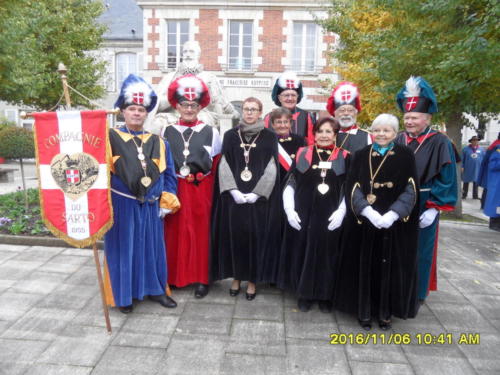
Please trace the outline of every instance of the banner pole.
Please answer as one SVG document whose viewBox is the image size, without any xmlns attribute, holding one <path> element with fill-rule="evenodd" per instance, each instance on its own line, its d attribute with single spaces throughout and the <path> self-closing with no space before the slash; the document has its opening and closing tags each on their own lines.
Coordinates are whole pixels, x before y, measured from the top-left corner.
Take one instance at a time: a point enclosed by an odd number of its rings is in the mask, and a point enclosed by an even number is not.
<svg viewBox="0 0 500 375">
<path fill-rule="evenodd" d="M 61 61 L 58 66 L 58 70 L 57 70 L 61 77 L 63 88 L 66 104 L 68 111 L 71 107 L 71 101 L 68 87 L 67 83 L 67 79 L 66 72 L 67 74 L 67 69 L 64 64 Z"/>
<path fill-rule="evenodd" d="M 109 314 L 109 310 L 106 301 L 105 297 L 104 290 L 103 278 L 101 268 L 97 247 L 95 241 L 93 244 L 93 250 L 95 263 L 100 291 L 105 319 L 106 323 L 106 327 L 109 334 L 111 334 L 112 330 Z"/>
</svg>

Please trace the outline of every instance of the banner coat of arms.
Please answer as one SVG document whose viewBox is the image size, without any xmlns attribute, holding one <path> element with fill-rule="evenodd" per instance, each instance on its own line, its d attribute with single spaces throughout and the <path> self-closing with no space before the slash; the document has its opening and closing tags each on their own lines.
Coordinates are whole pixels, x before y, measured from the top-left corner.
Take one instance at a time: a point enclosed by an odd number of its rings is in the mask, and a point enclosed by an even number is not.
<svg viewBox="0 0 500 375">
<path fill-rule="evenodd" d="M 56 236 L 76 247 L 84 247 L 92 244 L 103 236 L 106 231 L 113 225 L 113 217 L 109 186 L 109 169 L 107 161 L 110 156 L 106 111 L 69 111 L 59 112 L 34 113 L 36 157 L 39 180 L 41 213 L 46 226 Z"/>
</svg>

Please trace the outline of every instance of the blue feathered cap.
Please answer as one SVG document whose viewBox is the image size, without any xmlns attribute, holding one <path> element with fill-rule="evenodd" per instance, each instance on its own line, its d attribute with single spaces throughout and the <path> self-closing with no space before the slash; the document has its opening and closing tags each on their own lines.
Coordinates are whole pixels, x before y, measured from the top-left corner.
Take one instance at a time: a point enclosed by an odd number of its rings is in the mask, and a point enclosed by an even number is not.
<svg viewBox="0 0 500 375">
<path fill-rule="evenodd" d="M 433 113 L 438 112 L 437 100 L 434 92 L 432 88 L 424 78 L 411 76 L 406 82 L 404 87 L 399 92 L 396 98 L 398 106 L 402 112 L 406 113 L 408 112 Z"/>
<path fill-rule="evenodd" d="M 146 108 L 147 112 L 150 112 L 155 106 L 157 102 L 157 95 L 149 84 L 145 80 L 138 76 L 131 73 L 123 82 L 118 99 L 115 103 L 115 108 L 117 107 L 123 109 L 131 105 L 140 105 Z"/>
<path fill-rule="evenodd" d="M 282 105 L 278 97 L 283 91 L 288 90 L 293 90 L 297 92 L 298 96 L 297 103 L 299 103 L 303 96 L 303 91 L 302 84 L 294 72 L 284 72 L 276 81 L 272 91 L 272 99 L 274 103 L 278 106 Z"/>
</svg>

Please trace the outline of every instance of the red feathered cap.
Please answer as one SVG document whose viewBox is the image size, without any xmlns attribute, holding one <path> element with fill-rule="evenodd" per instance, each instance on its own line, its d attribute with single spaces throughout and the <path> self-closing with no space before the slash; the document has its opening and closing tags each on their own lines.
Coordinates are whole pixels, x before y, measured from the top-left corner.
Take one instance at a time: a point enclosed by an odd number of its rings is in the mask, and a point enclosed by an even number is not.
<svg viewBox="0 0 500 375">
<path fill-rule="evenodd" d="M 190 74 L 179 77 L 170 83 L 168 90 L 168 100 L 171 106 L 175 108 L 177 104 L 186 101 L 195 101 L 203 108 L 207 106 L 210 102 L 210 94 L 207 86 L 201 79 L 194 75 Z"/>
<path fill-rule="evenodd" d="M 350 105 L 354 106 L 359 113 L 361 110 L 360 95 L 358 87 L 354 84 L 350 82 L 345 81 L 339 83 L 333 90 L 331 95 L 328 100 L 326 108 L 329 113 L 333 116 L 336 109 L 343 105 Z"/>
</svg>

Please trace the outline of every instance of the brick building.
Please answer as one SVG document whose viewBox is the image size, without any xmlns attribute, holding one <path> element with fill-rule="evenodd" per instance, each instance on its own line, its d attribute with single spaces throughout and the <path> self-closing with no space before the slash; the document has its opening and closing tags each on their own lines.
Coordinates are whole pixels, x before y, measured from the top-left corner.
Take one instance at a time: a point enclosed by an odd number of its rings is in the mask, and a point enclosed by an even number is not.
<svg viewBox="0 0 500 375">
<path fill-rule="evenodd" d="M 263 101 L 265 113 L 275 107 L 271 99 L 272 87 L 278 75 L 287 70 L 296 71 L 303 83 L 305 94 L 299 106 L 307 110 L 318 111 L 325 108 L 328 91 L 321 88 L 321 80 L 336 80 L 336 76 L 332 72 L 328 58 L 328 50 L 335 44 L 335 37 L 323 31 L 315 20 L 326 17 L 325 7 L 326 3 L 308 0 L 268 1 L 243 1 L 193 0 L 183 1 L 137 0 L 137 5 L 143 9 L 143 76 L 154 84 L 158 84 L 164 74 L 175 69 L 181 60 L 182 44 L 189 39 L 199 41 L 202 52 L 200 61 L 206 70 L 216 75 L 224 89 L 226 97 L 237 106 L 241 100 L 249 96 L 255 96 Z"/>
</svg>

